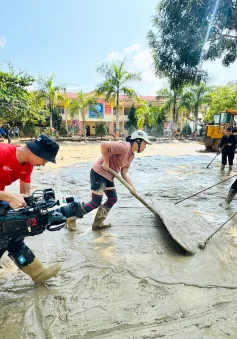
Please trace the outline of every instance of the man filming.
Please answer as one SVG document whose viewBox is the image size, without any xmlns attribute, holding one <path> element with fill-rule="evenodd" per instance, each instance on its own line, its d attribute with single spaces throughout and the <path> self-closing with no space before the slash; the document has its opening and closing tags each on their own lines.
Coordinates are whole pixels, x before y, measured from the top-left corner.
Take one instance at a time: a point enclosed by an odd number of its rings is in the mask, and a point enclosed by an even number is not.
<svg viewBox="0 0 237 339">
<path fill-rule="evenodd" d="M 36 140 L 27 142 L 25 146 L 20 146 L 2 143 L 0 145 L 0 208 L 9 204 L 13 209 L 21 208 L 27 205 L 23 197 L 30 195 L 30 188 L 31 174 L 34 166 L 44 166 L 48 161 L 51 162 L 56 163 L 55 159 L 59 149 L 59 145 L 53 140 L 46 135 L 42 134 Z M 24 238 L 19 239 L 15 238 L 10 241 L 6 248 L 0 248 L 0 258 L 6 250 L 9 252 L 9 256 L 20 269 L 25 273 L 30 276 L 35 283 L 41 283 L 55 276 L 62 266 L 58 264 L 52 265 L 48 268 L 44 268 L 40 261 L 35 256 L 32 251 L 28 248 L 24 242 Z M 20 179 L 20 194 L 14 194 L 5 191 L 5 187 L 11 184 L 18 179 Z"/>
</svg>

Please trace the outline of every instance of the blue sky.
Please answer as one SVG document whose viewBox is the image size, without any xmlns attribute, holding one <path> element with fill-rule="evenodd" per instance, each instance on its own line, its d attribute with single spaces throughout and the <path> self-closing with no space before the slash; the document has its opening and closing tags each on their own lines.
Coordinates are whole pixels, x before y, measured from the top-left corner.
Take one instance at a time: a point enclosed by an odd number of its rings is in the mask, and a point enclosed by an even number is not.
<svg viewBox="0 0 237 339">
<path fill-rule="evenodd" d="M 1 0 L 0 40 L 0 61 L 7 60 L 11 62 L 16 69 L 25 69 L 36 77 L 40 75 L 46 77 L 55 73 L 57 83 L 75 84 L 80 86 L 67 85 L 69 91 L 77 91 L 82 90 L 86 92 L 92 90 L 102 79 L 96 72 L 96 68 L 104 61 L 109 61 L 127 57 L 127 66 L 129 70 L 143 72 L 141 83 L 132 85 L 140 94 L 147 95 L 154 94 L 165 82 L 154 77 L 151 66 L 152 62 L 146 38 L 147 32 L 152 28 L 151 19 L 158 0 L 122 0 L 118 1 L 102 0 L 85 1 L 75 0 L 43 0 L 39 1 L 29 0 L 16 1 L 12 0 Z M 222 84 L 228 81 L 237 80 L 237 64 L 232 65 L 229 69 L 224 69 L 218 61 L 207 65 L 210 70 L 214 83 Z"/>
</svg>

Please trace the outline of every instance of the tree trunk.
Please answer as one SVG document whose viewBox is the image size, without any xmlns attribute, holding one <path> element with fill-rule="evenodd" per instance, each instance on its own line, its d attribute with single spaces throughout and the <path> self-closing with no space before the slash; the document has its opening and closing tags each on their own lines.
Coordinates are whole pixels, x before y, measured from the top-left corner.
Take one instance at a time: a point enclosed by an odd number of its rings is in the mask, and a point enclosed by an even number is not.
<svg viewBox="0 0 237 339">
<path fill-rule="evenodd" d="M 52 122 L 52 111 L 50 109 L 50 128 L 51 130 L 53 125 Z"/>
<path fill-rule="evenodd" d="M 53 112 L 53 108 L 50 102 L 49 104 L 50 118 L 50 130 L 52 130 L 53 126 L 53 116 L 52 118 Z"/>
<path fill-rule="evenodd" d="M 176 93 L 174 91 L 174 95 L 173 110 L 173 120 L 175 123 L 176 125 L 177 121 L 177 111 L 176 107 L 177 99 Z"/>
<path fill-rule="evenodd" d="M 197 130 L 198 120 L 198 111 L 199 110 L 195 111 L 195 130 Z"/>
<path fill-rule="evenodd" d="M 65 122 L 66 130 L 68 133 L 68 120 L 67 111 L 66 107 L 64 107 L 65 117 Z"/>
<path fill-rule="evenodd" d="M 80 110 L 78 110 L 78 137 L 80 134 L 79 128 L 80 124 L 79 125 L 80 118 Z"/>
<path fill-rule="evenodd" d="M 85 120 L 85 116 L 84 107 L 81 112 L 82 113 L 83 127 L 83 137 L 85 141 L 86 139 L 86 133 Z"/>
<path fill-rule="evenodd" d="M 118 139 L 119 137 L 119 90 L 117 93 L 116 111 L 116 129 L 115 138 Z"/>
</svg>

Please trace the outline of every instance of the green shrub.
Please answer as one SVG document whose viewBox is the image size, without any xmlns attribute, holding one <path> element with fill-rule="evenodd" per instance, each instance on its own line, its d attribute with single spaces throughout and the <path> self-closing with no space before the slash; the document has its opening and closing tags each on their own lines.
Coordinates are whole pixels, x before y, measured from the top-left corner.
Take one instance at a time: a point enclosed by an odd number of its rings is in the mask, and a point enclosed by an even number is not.
<svg viewBox="0 0 237 339">
<path fill-rule="evenodd" d="M 49 127 L 45 127 L 43 131 L 43 133 L 49 136 L 51 135 L 50 132 L 50 128 Z"/>
<path fill-rule="evenodd" d="M 59 136 L 64 137 L 66 137 L 68 134 L 66 128 L 63 126 L 61 126 L 59 132 L 58 131 Z"/>
<path fill-rule="evenodd" d="M 100 122 L 96 127 L 96 135 L 101 136 L 101 137 L 109 133 L 108 132 L 108 131 L 106 126 L 104 122 Z"/>
<path fill-rule="evenodd" d="M 189 125 L 185 125 L 182 130 L 181 135 L 182 136 L 187 136 L 192 134 L 192 131 L 190 126 Z"/>
<path fill-rule="evenodd" d="M 41 133 L 41 132 L 40 128 L 33 125 L 27 124 L 25 126 L 21 128 L 20 134 L 25 137 L 36 137 L 40 135 Z"/>
</svg>

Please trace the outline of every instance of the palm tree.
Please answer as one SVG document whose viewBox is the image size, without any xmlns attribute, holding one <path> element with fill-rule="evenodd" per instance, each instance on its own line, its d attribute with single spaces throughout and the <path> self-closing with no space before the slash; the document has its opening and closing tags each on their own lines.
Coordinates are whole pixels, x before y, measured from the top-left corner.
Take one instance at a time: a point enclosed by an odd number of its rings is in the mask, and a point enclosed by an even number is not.
<svg viewBox="0 0 237 339">
<path fill-rule="evenodd" d="M 139 106 L 136 110 L 136 113 L 138 121 L 137 125 L 138 129 L 142 129 L 141 130 L 148 125 L 149 126 L 151 126 L 151 122 L 150 107 L 145 101 L 141 101 Z"/>
<path fill-rule="evenodd" d="M 164 103 L 163 108 L 164 112 L 168 115 L 172 112 L 172 116 L 171 120 L 176 123 L 177 123 L 178 117 L 178 112 L 180 104 L 179 103 L 179 99 L 182 93 L 182 89 L 177 90 L 165 89 L 161 89 L 161 90 L 157 92 L 157 100 L 161 98 L 164 99 Z"/>
<path fill-rule="evenodd" d="M 209 93 L 211 92 L 212 88 L 208 86 L 204 83 L 201 83 L 197 86 L 193 86 L 185 87 L 183 91 L 183 93 L 180 99 L 180 106 L 185 107 L 187 111 L 191 114 L 193 114 L 195 121 L 195 130 L 197 129 L 198 121 L 198 115 L 199 111 L 203 105 L 208 103 L 210 102 L 210 98 Z"/>
<path fill-rule="evenodd" d="M 85 124 L 86 118 L 85 116 L 86 110 L 89 106 L 93 106 L 96 105 L 96 100 L 93 98 L 87 98 L 85 94 L 81 91 L 80 91 L 75 99 L 71 99 L 69 103 L 69 110 L 72 117 L 76 115 L 74 114 L 78 114 L 78 121 L 79 123 L 80 115 L 81 113 L 83 124 L 83 135 L 85 139 L 86 137 L 86 133 Z M 97 112 L 95 108 L 95 112 L 98 113 L 98 110 Z"/>
<path fill-rule="evenodd" d="M 136 109 L 136 112 L 138 120 L 138 124 L 137 124 L 139 129 L 143 129 L 144 127 L 148 126 L 154 130 L 154 131 L 159 132 L 161 128 L 162 122 L 165 116 L 164 112 L 163 107 L 159 107 L 150 105 L 143 101 L 140 106 L 140 107 Z"/>
<path fill-rule="evenodd" d="M 125 96 L 137 98 L 137 93 L 126 85 L 128 82 L 139 81 L 141 80 L 140 74 L 126 71 L 125 66 L 125 58 L 123 61 L 119 61 L 116 63 L 109 64 L 105 63 L 100 66 L 97 70 L 97 72 L 104 76 L 105 80 L 100 84 L 96 87 L 96 91 L 97 95 L 105 95 L 107 101 L 115 103 L 116 107 L 116 138 L 120 137 L 119 136 L 119 98 L 120 94 L 124 94 Z"/>
<path fill-rule="evenodd" d="M 68 133 L 68 115 L 67 115 L 70 103 L 69 99 L 68 99 L 66 91 L 66 87 L 61 87 L 62 90 L 63 88 L 63 93 L 58 94 L 57 99 L 61 101 L 63 105 L 64 109 L 65 119 L 65 124 L 66 130 Z M 73 130 L 74 132 L 74 127 Z"/>
<path fill-rule="evenodd" d="M 53 109 L 56 107 L 56 103 L 58 98 L 58 93 L 62 87 L 58 86 L 53 86 L 55 74 L 47 78 L 45 78 L 39 77 L 39 84 L 40 88 L 38 89 L 37 94 L 38 99 L 40 100 L 44 99 L 46 109 L 49 109 L 50 115 L 50 130 L 53 127 L 52 120 Z"/>
</svg>

